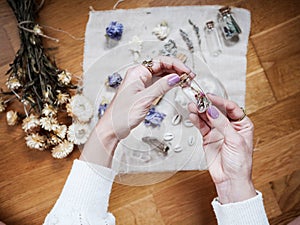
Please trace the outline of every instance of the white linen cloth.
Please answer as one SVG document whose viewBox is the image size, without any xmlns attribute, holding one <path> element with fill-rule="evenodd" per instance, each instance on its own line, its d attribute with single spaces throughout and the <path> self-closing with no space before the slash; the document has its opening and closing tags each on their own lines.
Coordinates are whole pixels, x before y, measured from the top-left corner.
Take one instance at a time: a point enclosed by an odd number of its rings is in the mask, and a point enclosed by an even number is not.
<svg viewBox="0 0 300 225">
<path fill-rule="evenodd" d="M 218 78 L 224 86 L 230 99 L 236 101 L 240 106 L 244 106 L 245 101 L 246 77 L 246 57 L 249 33 L 250 33 L 250 11 L 239 8 L 232 8 L 232 12 L 243 32 L 239 36 L 239 41 L 233 45 L 229 46 L 224 43 L 224 39 L 220 36 L 220 38 L 223 43 L 223 51 L 218 57 L 210 56 L 206 44 L 204 30 L 205 22 L 213 20 L 217 26 L 217 19 L 218 9 L 222 6 L 181 6 L 179 7 L 164 7 L 142 8 L 126 10 L 121 9 L 105 11 L 90 11 L 89 18 L 86 29 L 83 67 L 84 73 L 84 82 L 83 87 L 84 93 L 94 104 L 97 91 L 96 79 L 94 85 L 85 81 L 92 79 L 90 71 L 91 67 L 95 67 L 95 63 L 100 63 L 99 58 L 104 57 L 112 51 L 115 47 L 111 49 L 106 47 L 105 29 L 111 21 L 118 21 L 124 25 L 124 32 L 118 46 L 126 45 L 132 40 L 133 36 L 137 36 L 144 41 L 158 41 L 157 37 L 152 33 L 153 28 L 163 21 L 167 22 L 170 28 L 170 33 L 165 42 L 170 39 L 174 40 L 177 46 L 187 49 L 186 45 L 180 36 L 179 29 L 183 30 L 188 34 L 194 45 L 195 51 L 194 56 L 201 57 L 197 43 L 197 40 L 192 27 L 188 22 L 189 19 L 197 25 L 200 29 L 201 41 L 202 39 L 201 48 L 207 62 L 208 67 L 214 76 Z M 147 166 L 139 167 L 131 166 L 127 160 L 127 166 L 121 166 L 117 163 L 113 164 L 114 169 L 122 173 L 160 171 L 193 170 L 206 169 L 206 164 L 201 147 L 202 141 L 201 137 L 197 137 L 196 144 L 198 150 L 181 152 L 179 156 L 160 164 L 148 162 Z M 120 160 L 125 158 L 119 154 L 118 148 L 115 157 Z M 113 65 L 115 61 L 112 57 L 109 62 Z M 107 76 L 99 71 L 98 76 Z"/>
</svg>

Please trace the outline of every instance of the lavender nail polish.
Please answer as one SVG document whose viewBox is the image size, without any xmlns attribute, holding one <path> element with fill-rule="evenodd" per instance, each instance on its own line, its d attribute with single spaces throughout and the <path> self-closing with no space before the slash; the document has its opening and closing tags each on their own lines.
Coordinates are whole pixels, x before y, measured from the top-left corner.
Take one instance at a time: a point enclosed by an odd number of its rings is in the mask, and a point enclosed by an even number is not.
<svg viewBox="0 0 300 225">
<path fill-rule="evenodd" d="M 210 106 L 207 111 L 209 115 L 212 119 L 217 119 L 219 117 L 219 113 L 215 107 L 214 106 Z"/>
<path fill-rule="evenodd" d="M 180 82 L 180 77 L 176 74 L 175 74 L 168 79 L 168 84 L 169 86 L 173 86 Z"/>
</svg>

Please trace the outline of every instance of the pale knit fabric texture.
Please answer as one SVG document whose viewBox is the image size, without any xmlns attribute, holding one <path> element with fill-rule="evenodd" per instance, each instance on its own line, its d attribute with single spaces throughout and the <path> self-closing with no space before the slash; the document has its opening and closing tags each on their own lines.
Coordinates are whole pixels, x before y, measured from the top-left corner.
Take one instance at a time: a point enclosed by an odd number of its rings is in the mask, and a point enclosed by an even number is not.
<svg viewBox="0 0 300 225">
<path fill-rule="evenodd" d="M 115 219 L 112 214 L 107 212 L 109 198 L 113 181 L 116 173 L 111 169 L 90 163 L 78 160 L 75 160 L 70 173 L 59 198 L 51 211 L 46 218 L 44 225 L 69 225 L 74 224 L 83 225 L 87 224 L 91 225 L 102 224 L 108 225 L 115 224 Z"/>
<path fill-rule="evenodd" d="M 250 199 L 241 202 L 224 204 L 222 205 L 218 200 L 218 198 L 216 198 L 212 201 L 212 205 L 214 209 L 217 219 L 219 225 L 267 225 L 269 224 L 266 213 L 264 208 L 262 195 L 261 192 L 257 191 L 257 195 Z"/>
<path fill-rule="evenodd" d="M 75 160 L 71 171 L 60 196 L 53 208 L 46 218 L 44 225 L 115 225 L 115 219 L 113 215 L 107 212 L 110 193 L 115 175 L 114 171 L 108 168 L 79 160 Z M 262 194 L 257 191 L 258 195 L 248 200 L 240 202 L 221 205 L 216 198 L 212 203 L 217 219 L 219 225 L 262 225 L 269 224 L 266 215 L 263 203 Z"/>
</svg>

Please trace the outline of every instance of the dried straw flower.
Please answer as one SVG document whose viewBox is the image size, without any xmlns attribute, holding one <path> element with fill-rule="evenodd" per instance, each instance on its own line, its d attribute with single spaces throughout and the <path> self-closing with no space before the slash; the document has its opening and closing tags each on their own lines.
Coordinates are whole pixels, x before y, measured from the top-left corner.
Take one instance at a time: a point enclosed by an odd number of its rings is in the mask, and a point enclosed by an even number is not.
<svg viewBox="0 0 300 225">
<path fill-rule="evenodd" d="M 71 81 L 71 73 L 67 71 L 62 71 L 62 72 L 58 74 L 58 81 L 62 83 L 63 84 L 68 85 Z"/>
<path fill-rule="evenodd" d="M 35 115 L 34 114 L 30 114 L 29 116 L 24 119 L 23 120 L 22 129 L 26 132 L 27 132 L 31 131 L 40 126 L 40 122 L 39 118 Z"/>
<path fill-rule="evenodd" d="M 54 132 L 59 138 L 64 139 L 66 135 L 67 131 L 67 126 L 65 125 L 57 125 L 59 126 L 55 127 Z"/>
<path fill-rule="evenodd" d="M 46 138 L 43 136 L 39 134 L 35 133 L 34 133 L 32 134 L 31 134 L 25 137 L 26 143 L 28 147 L 33 149 L 42 150 L 40 151 L 44 150 Z"/>
<path fill-rule="evenodd" d="M 12 110 L 11 110 L 6 113 L 7 123 L 9 126 L 13 126 L 17 124 L 18 120 L 18 116 L 17 112 L 16 112 Z"/>
<path fill-rule="evenodd" d="M 50 117 L 42 117 L 40 120 L 41 127 L 46 130 L 49 131 L 56 130 L 58 125 L 58 122 L 56 118 Z"/>
<path fill-rule="evenodd" d="M 7 81 L 6 84 L 9 89 L 14 90 L 15 90 L 22 86 L 18 79 L 16 77 L 12 76 L 10 76 Z"/>
<path fill-rule="evenodd" d="M 56 103 L 57 105 L 61 105 L 68 102 L 70 99 L 69 94 L 67 93 L 63 93 L 59 90 L 57 91 L 58 95 L 57 93 L 57 99 Z"/>
<path fill-rule="evenodd" d="M 66 140 L 65 140 L 58 145 L 53 148 L 51 152 L 52 152 L 52 156 L 55 158 L 60 159 L 64 158 L 73 151 L 74 145 L 74 144 Z"/>
<path fill-rule="evenodd" d="M 90 134 L 90 130 L 88 125 L 86 124 L 78 123 L 74 123 L 70 126 L 69 127 L 67 136 L 69 141 L 70 141 L 77 145 L 83 144 L 87 141 Z"/>
<path fill-rule="evenodd" d="M 42 109 L 42 114 L 46 116 L 52 117 L 56 115 L 57 113 L 57 109 L 56 109 L 51 105 L 46 103 L 44 106 L 43 111 Z"/>
<path fill-rule="evenodd" d="M 67 105 L 67 111 L 69 115 L 76 119 L 80 122 L 84 123 L 89 121 L 93 115 L 93 109 L 92 105 L 86 97 L 80 94 L 72 97 Z"/>
<path fill-rule="evenodd" d="M 58 136 L 54 134 L 50 134 L 50 138 L 47 139 L 48 146 L 49 145 L 57 145 L 63 141 L 58 137 Z"/>
</svg>

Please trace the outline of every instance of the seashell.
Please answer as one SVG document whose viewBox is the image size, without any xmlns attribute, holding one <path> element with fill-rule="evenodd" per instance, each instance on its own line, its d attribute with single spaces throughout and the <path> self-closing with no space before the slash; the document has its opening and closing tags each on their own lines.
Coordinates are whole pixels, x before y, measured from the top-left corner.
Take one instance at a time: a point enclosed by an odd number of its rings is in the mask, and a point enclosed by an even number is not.
<svg viewBox="0 0 300 225">
<path fill-rule="evenodd" d="M 189 136 L 188 141 L 188 145 L 190 146 L 194 145 L 195 141 L 195 137 L 193 136 Z"/>
<path fill-rule="evenodd" d="M 173 151 L 177 153 L 182 151 L 183 149 L 180 145 L 176 145 L 173 150 Z"/>
<path fill-rule="evenodd" d="M 187 119 L 182 123 L 187 127 L 193 127 L 194 126 L 192 122 L 188 119 Z"/>
<path fill-rule="evenodd" d="M 172 123 L 174 126 L 179 124 L 181 121 L 182 120 L 182 116 L 180 114 L 176 114 L 172 119 Z"/>
<path fill-rule="evenodd" d="M 165 133 L 163 137 L 163 138 L 165 141 L 169 141 L 173 140 L 174 136 L 172 133 Z"/>
<path fill-rule="evenodd" d="M 159 24 L 153 29 L 152 33 L 156 35 L 156 36 L 159 40 L 163 40 L 166 39 L 170 32 L 170 29 L 167 23 L 168 22 L 163 21 L 163 22 Z"/>
</svg>

